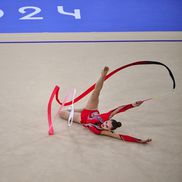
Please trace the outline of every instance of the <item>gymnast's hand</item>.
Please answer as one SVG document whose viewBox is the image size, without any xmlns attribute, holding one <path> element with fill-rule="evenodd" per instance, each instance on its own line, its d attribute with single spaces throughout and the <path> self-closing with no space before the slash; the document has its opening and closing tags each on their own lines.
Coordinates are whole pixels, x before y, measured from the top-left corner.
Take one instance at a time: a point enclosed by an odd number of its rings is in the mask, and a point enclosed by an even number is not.
<svg viewBox="0 0 182 182">
<path fill-rule="evenodd" d="M 135 106 L 133 107 L 137 107 L 141 105 L 144 101 L 137 101 L 131 105 Z"/>
<path fill-rule="evenodd" d="M 144 144 L 146 144 L 152 141 L 153 140 L 149 138 L 145 140 L 140 140 L 139 143 Z"/>
</svg>

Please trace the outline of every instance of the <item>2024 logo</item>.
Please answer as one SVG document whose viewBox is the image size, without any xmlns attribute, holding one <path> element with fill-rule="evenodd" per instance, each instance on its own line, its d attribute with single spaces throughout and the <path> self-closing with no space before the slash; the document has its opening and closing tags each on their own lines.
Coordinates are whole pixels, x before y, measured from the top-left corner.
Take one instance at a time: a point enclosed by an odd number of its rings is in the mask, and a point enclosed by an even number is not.
<svg viewBox="0 0 182 182">
<path fill-rule="evenodd" d="M 25 15 L 20 18 L 18 19 L 20 20 L 43 20 L 44 18 L 45 17 L 38 15 L 41 13 L 42 9 L 38 7 L 34 6 L 24 6 L 26 7 L 22 7 L 18 9 L 19 13 L 23 14 Z M 57 6 L 57 12 L 62 15 L 71 16 L 75 19 L 79 20 L 80 18 L 81 20 L 81 16 L 80 9 L 74 9 L 73 12 L 69 12 L 65 11 L 63 6 Z M 1 19 L 4 15 L 5 17 L 5 12 L 1 9 L 0 10 L 0 17 Z"/>
</svg>

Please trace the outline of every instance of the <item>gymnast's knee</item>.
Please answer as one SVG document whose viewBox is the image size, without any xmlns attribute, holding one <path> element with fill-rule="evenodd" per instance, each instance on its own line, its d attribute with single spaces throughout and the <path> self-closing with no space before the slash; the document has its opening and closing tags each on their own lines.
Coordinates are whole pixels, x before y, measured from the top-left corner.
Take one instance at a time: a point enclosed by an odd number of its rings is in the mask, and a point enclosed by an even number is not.
<svg viewBox="0 0 182 182">
<path fill-rule="evenodd" d="M 68 111 L 62 110 L 64 111 L 60 111 L 59 114 L 60 118 L 65 119 L 67 119 L 68 115 Z"/>
</svg>

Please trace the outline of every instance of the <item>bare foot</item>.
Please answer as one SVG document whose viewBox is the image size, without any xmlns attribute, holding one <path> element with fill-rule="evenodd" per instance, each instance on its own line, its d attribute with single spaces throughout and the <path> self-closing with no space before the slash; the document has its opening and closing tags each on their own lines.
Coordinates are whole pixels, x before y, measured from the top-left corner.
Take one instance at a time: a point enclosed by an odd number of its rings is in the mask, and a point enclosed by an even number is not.
<svg viewBox="0 0 182 182">
<path fill-rule="evenodd" d="M 101 74 L 104 78 L 107 74 L 109 70 L 109 67 L 105 66 L 101 73 Z"/>
</svg>

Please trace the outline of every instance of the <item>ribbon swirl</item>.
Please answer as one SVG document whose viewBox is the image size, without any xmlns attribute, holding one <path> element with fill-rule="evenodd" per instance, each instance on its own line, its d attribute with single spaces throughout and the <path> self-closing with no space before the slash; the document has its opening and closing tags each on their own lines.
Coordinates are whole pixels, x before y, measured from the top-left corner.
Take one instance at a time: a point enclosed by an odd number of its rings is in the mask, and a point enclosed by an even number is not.
<svg viewBox="0 0 182 182">
<path fill-rule="evenodd" d="M 52 102 L 55 96 L 58 103 L 62 106 L 67 106 L 72 105 L 72 109 L 73 108 L 73 104 L 77 102 L 83 98 L 87 95 L 93 90 L 94 90 L 95 86 L 96 83 L 94 84 L 81 94 L 78 97 L 74 98 L 76 93 L 76 91 L 73 97 L 72 101 L 67 102 L 63 103 L 60 101 L 58 96 L 60 87 L 56 85 L 50 97 L 48 104 L 48 111 L 47 109 L 48 117 L 49 131 L 49 135 L 53 135 L 54 133 L 54 129 L 53 129 L 51 108 L 52 106 Z M 111 72 L 105 77 L 105 81 L 118 72 L 129 67 L 130 67 L 138 65 L 147 65 L 151 64 L 164 66 L 167 70 L 168 71 L 171 78 L 173 82 L 173 89 L 175 89 L 176 85 L 174 76 L 171 70 L 164 64 L 160 62 L 156 61 L 136 61 L 118 68 Z M 71 113 L 70 118 L 71 120 L 71 116 L 73 120 L 73 113 Z M 70 124 L 72 122 L 69 122 L 69 126 Z"/>
</svg>

